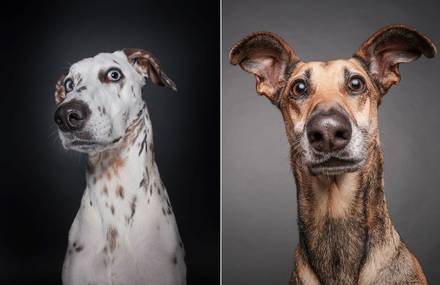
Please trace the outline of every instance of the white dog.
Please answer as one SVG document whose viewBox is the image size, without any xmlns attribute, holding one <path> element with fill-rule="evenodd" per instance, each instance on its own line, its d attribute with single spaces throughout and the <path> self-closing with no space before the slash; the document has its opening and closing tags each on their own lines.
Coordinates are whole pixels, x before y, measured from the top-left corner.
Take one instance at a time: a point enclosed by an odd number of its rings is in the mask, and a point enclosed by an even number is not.
<svg viewBox="0 0 440 285">
<path fill-rule="evenodd" d="M 186 268 L 184 260 L 184 251 L 166 189 L 162 183 L 154 157 L 152 128 L 147 109 L 143 101 L 141 90 L 146 78 L 156 84 L 176 90 L 175 85 L 160 68 L 158 63 L 151 54 L 139 49 L 126 49 L 112 53 L 102 53 L 92 58 L 86 58 L 72 65 L 68 73 L 57 82 L 55 96 L 57 108 L 54 119 L 59 127 L 59 135 L 65 148 L 88 153 L 87 185 L 81 202 L 81 206 L 70 229 L 68 247 L 63 267 L 63 283 L 69 285 L 137 284 L 160 285 L 179 285 L 186 284 Z"/>
</svg>

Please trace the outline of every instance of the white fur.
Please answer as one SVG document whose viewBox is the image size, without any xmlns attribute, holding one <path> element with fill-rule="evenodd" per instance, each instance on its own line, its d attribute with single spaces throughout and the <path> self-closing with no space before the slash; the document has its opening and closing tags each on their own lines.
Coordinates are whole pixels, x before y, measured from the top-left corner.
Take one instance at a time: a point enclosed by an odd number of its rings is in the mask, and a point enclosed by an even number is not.
<svg viewBox="0 0 440 285">
<path fill-rule="evenodd" d="M 186 285 L 186 268 L 184 260 L 184 250 L 180 238 L 174 215 L 169 204 L 167 192 L 162 183 L 152 150 L 153 137 L 148 111 L 143 102 L 141 89 L 145 82 L 143 78 L 128 61 L 124 53 L 119 51 L 111 54 L 102 54 L 82 60 L 72 66 L 66 78 L 75 78 L 75 89 L 68 93 L 63 103 L 75 99 L 84 101 L 91 109 L 91 115 L 82 132 L 87 132 L 97 144 L 90 146 L 73 146 L 72 142 L 78 139 L 76 135 L 60 132 L 62 143 L 67 148 L 88 153 L 90 165 L 99 165 L 105 158 L 105 153 L 124 158 L 124 163 L 117 172 L 111 169 L 99 168 L 87 173 L 87 185 L 82 199 L 80 208 L 70 229 L 68 247 L 63 267 L 63 284 L 68 285 L 140 284 L 163 285 Z M 105 70 L 115 65 L 124 73 L 125 81 L 122 90 L 117 83 L 101 83 L 98 78 L 99 70 Z M 140 135 L 128 145 L 123 145 L 126 128 L 136 120 L 140 120 L 139 129 Z M 117 190 L 121 185 L 124 190 L 123 198 L 118 194 Z M 80 92 L 75 91 L 82 86 L 86 86 L 87 90 Z M 111 173 L 96 180 L 100 173 L 107 173 Z M 111 142 L 122 136 L 118 143 Z M 80 76 L 83 82 L 77 85 Z M 107 112 L 101 112 L 104 106 Z M 103 192 L 104 186 L 108 193 Z M 133 212 L 133 202 L 136 208 Z"/>
</svg>

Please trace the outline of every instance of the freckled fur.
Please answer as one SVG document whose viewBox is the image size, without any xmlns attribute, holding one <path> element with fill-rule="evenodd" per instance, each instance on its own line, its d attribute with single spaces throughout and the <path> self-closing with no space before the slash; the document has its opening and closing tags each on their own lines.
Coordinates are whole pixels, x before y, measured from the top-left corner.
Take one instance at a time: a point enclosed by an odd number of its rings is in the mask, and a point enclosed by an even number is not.
<svg viewBox="0 0 440 285">
<path fill-rule="evenodd" d="M 163 185 L 154 157 L 145 146 L 153 144 L 152 128 L 147 109 L 142 99 L 141 89 L 145 82 L 145 75 L 140 73 L 123 52 L 116 52 L 112 54 L 101 54 L 93 58 L 85 59 L 73 65 L 67 76 L 83 81 L 81 86 L 66 95 L 61 83 L 57 82 L 56 101 L 58 105 L 80 96 L 92 109 L 92 117 L 86 126 L 93 139 L 104 141 L 105 145 L 90 149 L 72 147 L 69 143 L 76 138 L 67 133 L 60 133 L 61 140 L 66 148 L 88 153 L 87 174 L 87 181 L 81 205 L 69 232 L 69 243 L 63 267 L 63 284 L 68 285 L 101 284 L 149 284 L 182 285 L 186 284 L 186 270 L 184 255 L 174 214 L 163 215 L 162 209 L 170 207 L 164 197 L 166 190 L 162 185 L 162 194 L 145 191 L 154 184 Z M 89 73 L 94 65 L 102 66 L 103 71 L 116 63 L 124 74 L 126 82 L 123 86 L 107 83 L 100 85 L 98 75 Z M 156 74 L 165 76 L 156 62 Z M 157 224 L 161 226 L 161 232 L 156 231 Z M 166 76 L 169 85 L 171 80 Z M 175 256 L 177 263 L 172 262 Z"/>
</svg>

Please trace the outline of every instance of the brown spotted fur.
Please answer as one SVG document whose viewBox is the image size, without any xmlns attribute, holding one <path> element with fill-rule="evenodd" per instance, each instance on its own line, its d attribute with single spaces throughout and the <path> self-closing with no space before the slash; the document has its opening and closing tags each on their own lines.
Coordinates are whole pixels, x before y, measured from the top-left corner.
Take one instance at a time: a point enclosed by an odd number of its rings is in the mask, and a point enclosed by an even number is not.
<svg viewBox="0 0 440 285">
<path fill-rule="evenodd" d="M 437 51 L 430 40 L 413 29 L 402 25 L 384 27 L 368 39 L 351 59 L 322 62 L 302 62 L 295 53 L 282 38 L 272 33 L 262 32 L 249 35 L 231 49 L 230 60 L 232 64 L 239 64 L 244 70 L 256 75 L 257 93 L 265 96 L 281 110 L 290 147 L 291 164 L 297 187 L 299 243 L 295 253 L 295 265 L 289 284 L 397 284 L 428 284 L 419 263 L 401 240 L 391 221 L 385 200 L 383 177 L 383 159 L 378 128 L 378 107 L 382 97 L 390 87 L 400 81 L 399 63 L 410 62 L 423 54 L 428 57 L 433 57 Z M 312 176 L 303 162 L 302 150 L 299 142 L 310 114 L 318 104 L 342 107 L 362 131 L 365 147 L 363 151 L 364 163 L 356 171 L 333 176 Z M 344 73 L 353 72 L 365 78 L 366 92 L 358 96 L 350 96 L 345 88 Z M 310 94 L 303 100 L 292 99 L 291 90 L 296 78 L 310 76 Z"/>
</svg>

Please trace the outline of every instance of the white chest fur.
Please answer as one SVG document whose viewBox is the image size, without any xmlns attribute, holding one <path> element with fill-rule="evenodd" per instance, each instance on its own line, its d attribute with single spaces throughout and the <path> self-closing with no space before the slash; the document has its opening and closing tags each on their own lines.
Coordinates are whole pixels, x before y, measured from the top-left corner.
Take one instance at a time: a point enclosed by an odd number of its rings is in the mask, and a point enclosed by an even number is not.
<svg viewBox="0 0 440 285">
<path fill-rule="evenodd" d="M 67 285 L 104 284 L 130 284 L 179 285 L 186 284 L 186 268 L 184 260 L 184 251 L 166 189 L 161 180 L 154 158 L 151 125 L 146 108 L 127 129 L 127 134 L 117 149 L 108 150 L 89 157 L 87 176 L 87 185 L 79 210 L 70 230 L 68 248 L 63 268 L 63 283 Z"/>
</svg>

